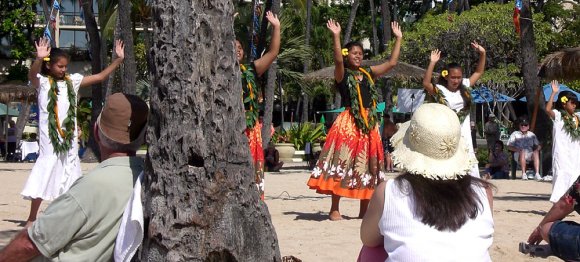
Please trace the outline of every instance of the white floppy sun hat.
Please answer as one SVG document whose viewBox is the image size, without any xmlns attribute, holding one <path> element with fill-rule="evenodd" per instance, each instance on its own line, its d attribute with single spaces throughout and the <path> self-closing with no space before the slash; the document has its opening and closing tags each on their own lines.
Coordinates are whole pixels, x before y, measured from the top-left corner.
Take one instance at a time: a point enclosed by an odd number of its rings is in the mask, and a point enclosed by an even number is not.
<svg viewBox="0 0 580 262">
<path fill-rule="evenodd" d="M 461 136 L 459 120 L 455 112 L 443 105 L 435 103 L 428 103 L 422 105 L 415 111 L 411 120 L 400 125 L 398 132 L 390 139 L 395 149 L 392 154 L 394 163 L 407 172 L 420 175 L 433 179 L 455 179 L 461 176 L 467 175 L 473 164 L 478 162 L 469 152 L 465 141 Z"/>
</svg>

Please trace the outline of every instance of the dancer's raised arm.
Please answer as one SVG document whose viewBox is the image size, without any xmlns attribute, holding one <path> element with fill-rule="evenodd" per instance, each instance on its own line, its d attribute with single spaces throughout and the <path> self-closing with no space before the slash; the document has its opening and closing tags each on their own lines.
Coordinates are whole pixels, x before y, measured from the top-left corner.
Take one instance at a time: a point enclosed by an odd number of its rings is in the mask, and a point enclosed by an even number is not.
<svg viewBox="0 0 580 262">
<path fill-rule="evenodd" d="M 400 53 L 401 44 L 402 40 L 402 32 L 400 26 L 397 22 L 392 22 L 391 25 L 392 31 L 396 38 L 394 47 L 389 60 L 379 65 L 375 66 L 371 66 L 371 70 L 375 78 L 379 77 L 385 74 L 390 70 L 396 66 Z"/>
<path fill-rule="evenodd" d="M 340 24 L 332 19 L 327 20 L 327 28 L 331 31 L 333 40 L 333 54 L 335 65 L 335 81 L 338 83 L 342 81 L 344 77 L 344 71 L 343 56 L 340 39 L 341 28 Z"/>
<path fill-rule="evenodd" d="M 256 70 L 256 75 L 260 76 L 267 71 L 270 66 L 275 60 L 280 50 L 281 34 L 280 22 L 277 16 L 270 11 L 266 12 L 266 18 L 272 26 L 273 30 L 270 44 L 269 49 L 263 56 L 253 62 Z"/>
<path fill-rule="evenodd" d="M 469 77 L 470 83 L 473 86 L 482 76 L 484 72 L 486 60 L 486 50 L 480 45 L 476 42 L 474 40 L 471 44 L 471 45 L 479 54 L 479 59 L 477 67 L 475 72 Z"/>
<path fill-rule="evenodd" d="M 37 76 L 41 71 L 42 62 L 44 58 L 49 57 L 51 49 L 49 40 L 45 38 L 41 38 L 39 41 L 35 42 L 36 52 L 36 58 L 33 62 L 30 68 L 28 76 L 31 85 L 38 89 L 39 86 L 39 80 Z"/>
<path fill-rule="evenodd" d="M 434 94 L 434 88 L 435 88 L 432 82 L 432 77 L 435 65 L 439 61 L 441 53 L 442 52 L 437 49 L 436 49 L 431 52 L 430 58 L 430 62 L 426 70 L 422 83 L 425 90 L 430 94 Z"/>
<path fill-rule="evenodd" d="M 559 90 L 559 85 L 557 80 L 553 80 L 551 83 L 552 92 L 546 104 L 545 109 L 548 116 L 552 119 L 556 118 L 555 117 L 555 113 L 552 111 L 553 107 L 553 101 L 555 97 Z"/>
<path fill-rule="evenodd" d="M 84 77 L 81 83 L 80 82 L 80 87 L 84 87 L 88 86 L 102 82 L 123 62 L 124 58 L 124 44 L 122 40 L 117 39 L 115 42 L 115 51 L 117 58 L 108 66 L 103 70 L 100 73 Z"/>
</svg>

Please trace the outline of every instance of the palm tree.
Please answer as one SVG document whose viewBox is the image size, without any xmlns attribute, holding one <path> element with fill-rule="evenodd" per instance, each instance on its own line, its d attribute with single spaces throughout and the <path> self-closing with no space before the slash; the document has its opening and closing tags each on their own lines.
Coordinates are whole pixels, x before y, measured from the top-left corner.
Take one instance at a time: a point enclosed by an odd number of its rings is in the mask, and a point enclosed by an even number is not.
<svg viewBox="0 0 580 262">
<path fill-rule="evenodd" d="M 356 15 L 358 8 L 359 4 L 359 0 L 354 0 L 352 5 L 347 26 L 345 31 L 343 40 L 343 44 L 350 42 L 351 37 L 352 29 L 354 25 L 354 21 L 356 17 Z"/>
<path fill-rule="evenodd" d="M 153 20 L 153 38 L 156 44 L 152 48 L 152 60 L 157 62 L 152 67 L 154 85 L 159 90 L 151 93 L 150 105 L 151 109 L 147 139 L 150 143 L 145 166 L 144 207 L 146 233 L 139 258 L 143 261 L 281 261 L 277 238 L 265 203 L 259 199 L 249 155 L 247 140 L 242 134 L 245 128 L 241 99 L 238 92 L 231 88 L 232 84 L 241 86 L 240 71 L 234 54 L 233 5 L 230 0 L 215 0 L 206 3 L 216 8 L 209 8 L 193 1 L 171 0 L 154 0 L 152 4 Z M 203 37 L 194 45 L 184 45 L 194 35 L 204 34 L 212 37 Z M 197 61 L 203 61 L 212 66 L 203 67 L 198 65 Z"/>
</svg>

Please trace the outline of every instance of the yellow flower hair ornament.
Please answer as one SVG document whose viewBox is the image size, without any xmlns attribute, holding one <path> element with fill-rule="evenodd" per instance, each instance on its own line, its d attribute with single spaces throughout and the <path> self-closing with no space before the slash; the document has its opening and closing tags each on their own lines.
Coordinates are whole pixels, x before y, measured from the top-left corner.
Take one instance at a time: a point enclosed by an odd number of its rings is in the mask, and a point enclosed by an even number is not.
<svg viewBox="0 0 580 262">
<path fill-rule="evenodd" d="M 448 70 L 444 70 L 441 72 L 441 76 L 443 77 L 446 77 L 448 74 Z"/>
<path fill-rule="evenodd" d="M 347 48 L 342 48 L 344 49 L 341 49 L 342 56 L 348 56 L 349 53 Z"/>
<path fill-rule="evenodd" d="M 565 104 L 566 103 L 569 101 L 567 97 L 565 96 L 563 96 L 560 100 L 561 102 Z"/>
<path fill-rule="evenodd" d="M 42 60 L 46 62 L 49 62 L 50 61 L 50 57 L 44 57 Z"/>
</svg>

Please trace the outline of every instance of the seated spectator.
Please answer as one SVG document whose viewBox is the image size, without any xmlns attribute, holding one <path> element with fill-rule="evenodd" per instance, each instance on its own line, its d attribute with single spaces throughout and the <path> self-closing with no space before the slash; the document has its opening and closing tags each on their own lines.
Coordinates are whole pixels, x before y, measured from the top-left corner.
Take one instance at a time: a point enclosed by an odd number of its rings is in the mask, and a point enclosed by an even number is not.
<svg viewBox="0 0 580 262">
<path fill-rule="evenodd" d="M 507 154 L 504 151 L 504 143 L 500 140 L 496 140 L 493 150 L 490 151 L 489 156 L 489 162 L 486 166 L 485 175 L 486 178 L 501 179 L 509 179 L 509 163 Z"/>
<path fill-rule="evenodd" d="M 385 113 L 384 118 L 384 125 L 382 135 L 382 141 L 384 153 L 385 163 L 385 171 L 390 172 L 394 172 L 394 168 L 392 159 L 391 155 L 394 149 L 390 141 L 391 137 L 396 133 L 397 129 L 397 125 L 393 122 L 391 120 L 389 115 Z"/>
<path fill-rule="evenodd" d="M 283 161 L 279 161 L 279 154 L 278 150 L 276 150 L 273 144 L 269 143 L 266 149 L 264 154 L 265 158 L 265 164 L 268 172 L 279 172 L 284 163 Z"/>
<path fill-rule="evenodd" d="M 527 180 L 528 178 L 526 174 L 526 166 L 527 162 L 533 161 L 535 174 L 535 179 L 539 181 L 543 178 L 539 175 L 539 152 L 541 148 L 540 144 L 536 136 L 533 132 L 529 131 L 529 123 L 527 119 L 521 118 L 518 125 L 519 129 L 515 131 L 511 134 L 507 144 L 510 151 L 514 152 L 514 160 L 518 162 L 522 169 L 522 180 Z"/>
<path fill-rule="evenodd" d="M 7 130 L 7 140 L 8 144 L 7 151 L 7 155 L 6 159 L 9 161 L 16 161 L 19 159 L 15 159 L 16 144 L 17 140 L 16 133 L 16 123 L 12 120 L 9 121 L 9 126 Z"/>
<path fill-rule="evenodd" d="M 55 259 L 59 261 L 113 261 L 113 252 L 123 213 L 133 192 L 134 184 L 142 170 L 143 161 L 135 156 L 136 150 L 143 144 L 148 114 L 147 104 L 137 96 L 117 93 L 108 97 L 104 107 L 94 127 L 95 139 L 100 149 L 102 162 L 93 170 L 76 181 L 69 190 L 51 203 L 42 215 L 27 228 L 21 231 L 0 253 L 0 261 L 27 261 L 40 257 L 45 259 Z"/>
<path fill-rule="evenodd" d="M 549 244 L 552 254 L 565 261 L 580 261 L 580 242 L 577 241 L 580 236 L 580 224 L 573 221 L 563 221 L 564 218 L 574 211 L 580 214 L 580 178 L 578 178 L 568 190 L 551 208 L 536 228 L 534 228 L 527 241 L 531 245 L 537 245 L 543 240 Z M 529 248 L 523 248 L 520 242 L 520 251 L 529 250 Z"/>
<path fill-rule="evenodd" d="M 484 130 L 488 151 L 493 153 L 495 145 L 496 141 L 500 140 L 500 130 L 494 114 L 490 114 L 488 117 L 488 121 L 485 123 Z"/>
<path fill-rule="evenodd" d="M 427 102 L 417 109 L 410 121 L 402 124 L 392 139 L 394 148 L 393 157 L 396 165 L 402 169 L 402 174 L 377 186 L 370 201 L 369 207 L 362 221 L 360 234 L 363 244 L 368 247 L 382 246 L 388 255 L 388 261 L 491 261 L 488 250 L 493 242 L 494 224 L 492 216 L 492 185 L 486 181 L 467 174 L 476 160 L 467 150 L 467 144 L 461 136 L 460 124 L 456 113 L 444 105 Z M 367 249 L 363 248 L 361 257 L 366 257 L 365 253 Z M 372 252 L 379 256 L 386 255 L 379 252 Z"/>
</svg>

